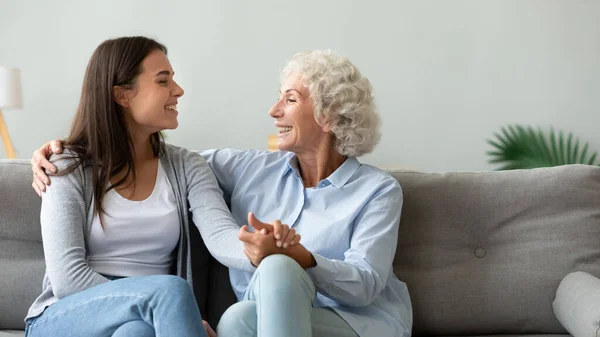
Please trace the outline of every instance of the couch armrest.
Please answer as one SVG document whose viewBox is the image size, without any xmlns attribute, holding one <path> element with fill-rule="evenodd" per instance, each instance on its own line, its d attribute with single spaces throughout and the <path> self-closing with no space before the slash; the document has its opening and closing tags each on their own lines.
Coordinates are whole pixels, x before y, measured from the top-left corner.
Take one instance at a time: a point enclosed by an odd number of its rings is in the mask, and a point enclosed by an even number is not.
<svg viewBox="0 0 600 337">
<path fill-rule="evenodd" d="M 595 337 L 600 336 L 600 279 L 595 277 L 588 273 L 579 271 L 567 275 L 561 282 L 557 290 L 555 299 L 553 303 L 554 312 L 558 320 L 569 333 L 575 337 Z"/>
</svg>

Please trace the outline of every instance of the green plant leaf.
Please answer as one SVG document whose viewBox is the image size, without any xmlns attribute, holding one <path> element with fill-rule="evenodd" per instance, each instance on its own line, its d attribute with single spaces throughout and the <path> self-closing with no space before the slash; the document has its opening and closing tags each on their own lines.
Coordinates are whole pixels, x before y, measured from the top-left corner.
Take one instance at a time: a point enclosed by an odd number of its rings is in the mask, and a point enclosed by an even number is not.
<svg viewBox="0 0 600 337">
<path fill-rule="evenodd" d="M 508 125 L 501 128 L 500 132 L 494 133 L 494 139 L 488 139 L 487 143 L 493 148 L 485 153 L 489 156 L 488 162 L 492 164 L 501 164 L 500 170 L 522 169 L 570 164 L 580 164 L 595 165 L 597 156 L 596 152 L 588 154 L 588 142 L 581 148 L 579 139 L 574 136 L 572 132 L 567 134 L 562 131 L 555 131 L 552 127 L 546 135 L 541 128 L 526 127 L 521 125 Z"/>
<path fill-rule="evenodd" d="M 595 163 L 596 158 L 597 154 L 598 153 L 594 153 L 591 157 L 587 164 L 590 165 L 594 165 Z"/>
<path fill-rule="evenodd" d="M 553 159 L 554 159 L 552 163 L 554 165 L 559 162 L 560 159 L 559 156 L 557 148 L 558 147 L 557 144 L 554 130 L 552 129 L 551 128 L 550 135 L 550 142 L 552 150 L 553 155 Z"/>
<path fill-rule="evenodd" d="M 567 141 L 566 152 L 567 150 L 567 163 L 571 164 L 572 162 L 573 164 L 572 155 L 572 140 L 573 134 L 571 133 L 569 133 Z"/>
<path fill-rule="evenodd" d="M 586 157 L 589 145 L 587 142 L 584 146 L 581 156 L 579 160 L 579 162 L 583 162 Z"/>
<path fill-rule="evenodd" d="M 566 160 L 566 156 L 564 144 L 564 136 L 562 131 L 560 131 L 559 134 L 559 143 L 558 147 L 559 151 L 560 162 L 564 163 L 568 163 Z"/>
<path fill-rule="evenodd" d="M 505 146 L 506 145 L 501 145 L 496 142 L 492 141 L 493 140 L 488 140 L 488 144 L 489 144 L 500 150 L 502 150 Z"/>
<path fill-rule="evenodd" d="M 579 143 L 577 142 L 576 141 L 573 152 L 573 157 L 572 162 L 575 163 L 577 162 L 577 160 L 579 152 Z"/>
</svg>

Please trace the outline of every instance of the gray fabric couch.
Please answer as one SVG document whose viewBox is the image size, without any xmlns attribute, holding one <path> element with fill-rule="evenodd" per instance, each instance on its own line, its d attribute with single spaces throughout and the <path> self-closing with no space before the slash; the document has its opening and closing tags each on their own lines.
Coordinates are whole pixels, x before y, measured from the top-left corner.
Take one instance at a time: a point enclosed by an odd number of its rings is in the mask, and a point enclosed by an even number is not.
<svg viewBox="0 0 600 337">
<path fill-rule="evenodd" d="M 600 277 L 600 168 L 580 165 L 560 167 L 518 171 L 444 174 L 407 172 L 392 172 L 402 185 L 404 193 L 404 204 L 394 268 L 398 277 L 408 284 L 414 310 L 413 335 L 466 336 L 495 335 L 568 335 L 554 315 L 552 303 L 561 280 L 570 272 L 581 271 Z M 40 291 L 44 265 L 39 223 L 40 200 L 31 187 L 31 171 L 28 162 L 23 160 L 0 160 L 0 336 L 22 336 L 23 319 L 30 304 Z M 215 325 L 225 308 L 234 301 L 226 269 L 209 256 L 199 235 L 193 235 L 195 291 L 198 303 L 205 318 Z"/>
</svg>

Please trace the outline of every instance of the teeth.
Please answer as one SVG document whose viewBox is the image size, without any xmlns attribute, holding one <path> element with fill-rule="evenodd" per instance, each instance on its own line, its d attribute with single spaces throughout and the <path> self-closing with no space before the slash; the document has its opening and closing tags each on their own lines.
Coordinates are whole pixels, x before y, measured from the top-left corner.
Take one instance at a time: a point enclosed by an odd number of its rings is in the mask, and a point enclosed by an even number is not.
<svg viewBox="0 0 600 337">
<path fill-rule="evenodd" d="M 278 128 L 280 133 L 291 131 L 292 127 L 280 127 Z"/>
<path fill-rule="evenodd" d="M 177 110 L 177 105 L 169 105 L 164 107 L 166 108 L 164 109 L 171 110 Z"/>
</svg>

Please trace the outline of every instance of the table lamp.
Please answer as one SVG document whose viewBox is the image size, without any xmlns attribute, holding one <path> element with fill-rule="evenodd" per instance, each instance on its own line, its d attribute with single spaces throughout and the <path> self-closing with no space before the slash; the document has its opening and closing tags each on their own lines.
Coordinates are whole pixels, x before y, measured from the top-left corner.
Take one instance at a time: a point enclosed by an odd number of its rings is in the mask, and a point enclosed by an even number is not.
<svg viewBox="0 0 600 337">
<path fill-rule="evenodd" d="M 278 136 L 275 134 L 273 134 L 268 136 L 267 149 L 272 152 L 278 150 Z"/>
<path fill-rule="evenodd" d="M 0 137 L 4 146 L 8 158 L 16 158 L 15 152 L 2 114 L 2 109 L 18 109 L 22 107 L 20 73 L 19 69 L 13 69 L 0 66 Z"/>
</svg>

